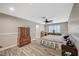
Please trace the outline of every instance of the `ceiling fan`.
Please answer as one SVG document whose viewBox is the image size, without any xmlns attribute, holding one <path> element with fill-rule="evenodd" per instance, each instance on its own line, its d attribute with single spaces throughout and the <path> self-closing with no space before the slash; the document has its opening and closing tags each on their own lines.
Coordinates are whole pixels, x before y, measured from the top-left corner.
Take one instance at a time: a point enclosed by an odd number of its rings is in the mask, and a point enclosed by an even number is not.
<svg viewBox="0 0 79 59">
<path fill-rule="evenodd" d="M 48 20 L 47 17 L 41 17 L 41 18 L 46 20 L 42 22 L 49 23 L 53 21 L 54 20 Z"/>
</svg>

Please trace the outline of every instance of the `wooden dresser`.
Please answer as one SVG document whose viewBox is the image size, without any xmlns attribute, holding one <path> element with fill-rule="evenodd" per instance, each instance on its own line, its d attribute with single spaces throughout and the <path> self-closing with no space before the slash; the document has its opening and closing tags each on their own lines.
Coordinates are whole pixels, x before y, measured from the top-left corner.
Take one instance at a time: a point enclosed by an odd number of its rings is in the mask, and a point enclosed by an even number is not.
<svg viewBox="0 0 79 59">
<path fill-rule="evenodd" d="M 30 28 L 28 27 L 18 27 L 18 33 L 17 46 L 20 47 L 21 47 L 31 42 L 30 32 Z"/>
</svg>

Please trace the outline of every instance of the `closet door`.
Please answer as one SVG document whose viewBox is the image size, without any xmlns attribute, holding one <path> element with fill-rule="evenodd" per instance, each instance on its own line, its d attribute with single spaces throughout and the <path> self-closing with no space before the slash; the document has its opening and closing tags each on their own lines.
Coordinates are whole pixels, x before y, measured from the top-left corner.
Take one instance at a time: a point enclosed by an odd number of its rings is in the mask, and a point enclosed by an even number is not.
<svg viewBox="0 0 79 59">
<path fill-rule="evenodd" d="M 26 27 L 18 27 L 18 36 L 17 45 L 20 47 L 25 45 L 31 42 L 30 33 L 30 28 Z"/>
</svg>

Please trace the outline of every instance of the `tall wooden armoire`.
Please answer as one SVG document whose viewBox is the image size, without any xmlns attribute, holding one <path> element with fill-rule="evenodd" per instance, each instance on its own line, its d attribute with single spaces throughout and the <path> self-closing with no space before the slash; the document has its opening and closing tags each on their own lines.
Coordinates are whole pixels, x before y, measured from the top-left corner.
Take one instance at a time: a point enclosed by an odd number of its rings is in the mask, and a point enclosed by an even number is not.
<svg viewBox="0 0 79 59">
<path fill-rule="evenodd" d="M 17 46 L 20 47 L 21 47 L 30 43 L 31 43 L 30 30 L 30 28 L 28 27 L 18 27 L 18 33 Z"/>
</svg>

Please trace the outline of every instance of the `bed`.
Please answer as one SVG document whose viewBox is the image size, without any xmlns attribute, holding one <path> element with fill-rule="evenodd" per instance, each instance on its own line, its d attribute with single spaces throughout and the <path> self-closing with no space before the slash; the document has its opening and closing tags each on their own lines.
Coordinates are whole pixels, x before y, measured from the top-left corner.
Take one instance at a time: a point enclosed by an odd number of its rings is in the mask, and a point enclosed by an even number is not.
<svg viewBox="0 0 79 59">
<path fill-rule="evenodd" d="M 63 44 L 63 40 L 62 36 L 56 35 L 48 35 L 41 38 L 41 44 L 50 48 L 59 49 L 61 49 L 61 45 Z"/>
</svg>

